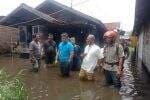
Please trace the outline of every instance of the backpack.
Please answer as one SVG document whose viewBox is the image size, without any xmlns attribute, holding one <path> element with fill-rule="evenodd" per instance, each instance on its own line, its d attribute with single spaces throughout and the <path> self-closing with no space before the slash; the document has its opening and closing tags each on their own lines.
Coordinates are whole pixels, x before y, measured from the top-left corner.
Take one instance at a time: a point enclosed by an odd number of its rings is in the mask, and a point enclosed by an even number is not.
<svg viewBox="0 0 150 100">
<path fill-rule="evenodd" d="M 119 58 L 119 43 L 117 43 L 116 46 L 116 54 Z M 122 62 L 122 71 L 124 67 L 125 56 L 121 59 L 123 59 Z M 122 46 L 122 45 L 121 44 L 121 46 Z M 123 49 L 124 49 L 124 48 L 123 47 Z M 123 51 L 124 53 L 124 50 Z"/>
</svg>

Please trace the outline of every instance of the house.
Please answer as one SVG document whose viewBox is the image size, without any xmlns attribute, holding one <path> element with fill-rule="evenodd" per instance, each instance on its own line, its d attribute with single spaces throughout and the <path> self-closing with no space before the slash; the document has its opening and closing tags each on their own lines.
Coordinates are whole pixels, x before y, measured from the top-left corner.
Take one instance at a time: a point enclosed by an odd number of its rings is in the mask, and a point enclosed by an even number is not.
<svg viewBox="0 0 150 100">
<path fill-rule="evenodd" d="M 113 30 L 121 28 L 120 27 L 120 22 L 113 22 L 109 23 L 104 23 L 105 27 L 109 30 Z"/>
<path fill-rule="evenodd" d="M 6 16 L 0 16 L 0 20 L 5 17 Z"/>
<path fill-rule="evenodd" d="M 123 32 L 120 30 L 119 31 L 120 27 L 120 22 L 111 22 L 109 23 L 104 23 L 104 24 L 107 29 L 107 30 L 111 31 L 114 30 L 118 32 L 119 33 L 116 40 L 118 42 L 120 42 L 120 40 L 122 37 L 121 33 Z"/>
<path fill-rule="evenodd" d="M 7 16 L 1 20 L 0 19 L 0 24 L 12 27 L 15 27 L 19 29 L 19 39 L 21 47 L 24 48 L 21 52 L 27 53 L 28 50 L 27 50 L 29 42 L 31 42 L 32 38 L 32 34 L 41 33 L 42 35 L 43 40 L 45 40 L 47 37 L 48 33 L 50 33 L 54 34 L 54 40 L 58 43 L 60 40 L 60 34 L 64 32 L 70 33 L 69 34 L 69 36 L 73 36 L 76 37 L 78 44 L 79 42 L 81 46 L 84 46 L 86 36 L 90 33 L 94 34 L 96 38 L 96 42 L 99 44 L 100 42 L 102 45 L 103 41 L 103 33 L 107 30 L 102 22 L 98 20 L 97 19 L 82 13 L 78 11 L 66 6 L 59 3 L 53 0 L 45 0 L 44 2 L 39 5 L 35 8 L 33 8 L 25 4 L 22 4 L 13 11 Z"/>
<path fill-rule="evenodd" d="M 138 66 L 145 66 L 150 73 L 150 1 L 148 0 L 136 0 L 135 18 L 133 33 L 133 35 L 138 37 L 138 43 L 137 52 L 137 56 Z"/>
</svg>

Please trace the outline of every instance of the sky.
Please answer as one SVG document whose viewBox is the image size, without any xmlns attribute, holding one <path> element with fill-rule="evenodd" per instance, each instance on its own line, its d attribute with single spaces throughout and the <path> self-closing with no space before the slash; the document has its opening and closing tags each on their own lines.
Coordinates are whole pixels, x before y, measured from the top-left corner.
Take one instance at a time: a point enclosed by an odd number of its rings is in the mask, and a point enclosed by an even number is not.
<svg viewBox="0 0 150 100">
<path fill-rule="evenodd" d="M 73 8 L 91 16 L 96 18 L 100 20 L 104 23 L 111 22 L 121 22 L 121 26 L 120 28 L 127 31 L 131 31 L 133 27 L 134 19 L 135 4 L 135 0 L 56 0 L 57 1 L 70 7 L 71 5 L 71 1 L 72 1 Z M 3 16 L 7 16 L 10 13 L 22 3 L 25 3 L 30 6 L 34 8 L 35 7 L 39 4 L 43 2 L 45 0 L 0 0 L 0 16 L 5 15 Z"/>
</svg>

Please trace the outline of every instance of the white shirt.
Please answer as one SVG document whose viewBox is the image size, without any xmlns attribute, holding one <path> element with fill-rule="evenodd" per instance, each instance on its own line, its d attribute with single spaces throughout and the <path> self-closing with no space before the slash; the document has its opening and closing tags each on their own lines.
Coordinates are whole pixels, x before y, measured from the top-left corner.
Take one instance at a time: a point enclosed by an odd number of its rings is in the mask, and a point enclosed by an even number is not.
<svg viewBox="0 0 150 100">
<path fill-rule="evenodd" d="M 84 54 L 86 54 L 86 55 L 83 60 L 81 67 L 81 68 L 85 70 L 89 73 L 93 73 L 95 68 L 97 64 L 98 59 L 102 59 L 104 56 L 103 57 L 103 52 L 101 48 L 100 50 L 100 47 L 94 44 L 90 46 L 88 45 L 85 47 Z"/>
</svg>

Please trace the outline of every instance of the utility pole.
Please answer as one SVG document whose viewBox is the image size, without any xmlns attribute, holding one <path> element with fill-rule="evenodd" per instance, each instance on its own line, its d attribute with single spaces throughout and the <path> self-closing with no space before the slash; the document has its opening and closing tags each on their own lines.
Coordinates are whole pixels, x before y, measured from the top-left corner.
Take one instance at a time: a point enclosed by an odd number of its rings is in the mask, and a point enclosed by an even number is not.
<svg viewBox="0 0 150 100">
<path fill-rule="evenodd" d="M 71 8 L 73 8 L 73 0 L 71 0 Z"/>
</svg>

